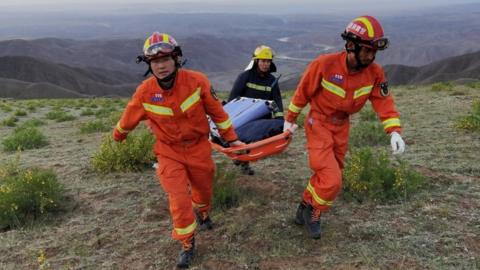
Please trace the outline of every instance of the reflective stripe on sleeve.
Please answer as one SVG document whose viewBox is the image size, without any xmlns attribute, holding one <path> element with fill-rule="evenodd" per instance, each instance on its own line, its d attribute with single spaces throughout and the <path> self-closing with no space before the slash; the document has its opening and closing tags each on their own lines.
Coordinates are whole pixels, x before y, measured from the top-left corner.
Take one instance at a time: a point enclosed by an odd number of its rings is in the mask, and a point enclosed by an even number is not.
<svg viewBox="0 0 480 270">
<path fill-rule="evenodd" d="M 229 117 L 226 121 L 219 123 L 215 122 L 216 126 L 220 129 L 224 129 L 223 130 L 230 128 L 232 126 L 232 122 L 230 118 Z"/>
<path fill-rule="evenodd" d="M 129 130 L 124 130 L 126 129 L 121 128 L 120 123 L 119 121 L 116 126 L 116 128 L 120 133 L 124 134 L 129 132 Z"/>
<path fill-rule="evenodd" d="M 399 118 L 390 118 L 382 122 L 383 126 L 384 126 L 384 130 L 385 130 L 391 127 L 396 127 L 396 126 L 400 127 L 401 126 Z"/>
<path fill-rule="evenodd" d="M 303 108 L 301 107 L 299 107 L 293 104 L 293 103 L 292 101 L 289 105 L 288 109 L 293 112 L 296 113 L 300 113 Z"/>
</svg>

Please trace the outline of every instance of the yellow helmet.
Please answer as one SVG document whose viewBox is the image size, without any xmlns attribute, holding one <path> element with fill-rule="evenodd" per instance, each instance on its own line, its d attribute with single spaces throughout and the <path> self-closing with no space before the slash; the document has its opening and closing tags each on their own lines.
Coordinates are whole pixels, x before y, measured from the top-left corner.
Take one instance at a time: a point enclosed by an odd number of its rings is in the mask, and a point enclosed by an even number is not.
<svg viewBox="0 0 480 270">
<path fill-rule="evenodd" d="M 253 54 L 253 59 L 267 59 L 271 60 L 273 59 L 275 54 L 273 50 L 269 47 L 264 45 L 259 45 L 255 50 Z"/>
</svg>

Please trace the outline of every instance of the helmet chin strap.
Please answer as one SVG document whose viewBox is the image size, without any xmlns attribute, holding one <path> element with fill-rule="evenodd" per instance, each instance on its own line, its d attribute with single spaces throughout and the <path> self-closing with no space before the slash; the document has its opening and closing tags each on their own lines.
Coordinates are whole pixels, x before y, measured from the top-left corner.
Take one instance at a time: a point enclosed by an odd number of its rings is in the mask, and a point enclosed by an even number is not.
<svg viewBox="0 0 480 270">
<path fill-rule="evenodd" d="M 174 80 L 175 80 L 178 68 L 175 68 L 175 69 L 172 73 L 165 77 L 161 79 L 154 75 L 156 77 L 157 81 L 162 88 L 166 90 L 168 90 L 172 88 L 174 84 Z"/>
</svg>

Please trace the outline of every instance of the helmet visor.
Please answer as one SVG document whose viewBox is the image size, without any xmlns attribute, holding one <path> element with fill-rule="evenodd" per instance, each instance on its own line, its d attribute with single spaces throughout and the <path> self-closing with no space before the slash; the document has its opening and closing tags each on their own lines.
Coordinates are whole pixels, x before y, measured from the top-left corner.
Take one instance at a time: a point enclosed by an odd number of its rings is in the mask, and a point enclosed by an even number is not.
<svg viewBox="0 0 480 270">
<path fill-rule="evenodd" d="M 383 50 L 387 48 L 389 44 L 389 40 L 386 38 L 380 38 L 373 41 L 372 40 L 373 46 L 373 47 L 379 50 Z"/>
<path fill-rule="evenodd" d="M 365 41 L 363 40 L 359 41 L 359 45 L 371 48 L 377 50 L 383 50 L 387 48 L 389 44 L 389 40 L 386 38 L 380 38 L 375 40 L 369 41 Z"/>
<path fill-rule="evenodd" d="M 167 55 L 172 53 L 174 51 L 175 47 L 171 44 L 163 42 L 160 42 L 149 47 L 144 51 L 144 55 L 147 57 L 151 57 L 156 56 L 159 54 L 163 55 Z"/>
</svg>

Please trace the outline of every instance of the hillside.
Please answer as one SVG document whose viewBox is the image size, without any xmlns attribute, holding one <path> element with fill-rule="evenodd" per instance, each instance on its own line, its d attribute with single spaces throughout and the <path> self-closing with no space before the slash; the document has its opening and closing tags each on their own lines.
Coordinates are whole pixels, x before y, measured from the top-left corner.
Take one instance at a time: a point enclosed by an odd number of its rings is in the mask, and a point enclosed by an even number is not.
<svg viewBox="0 0 480 270">
<path fill-rule="evenodd" d="M 56 98 L 59 88 L 63 88 L 62 92 L 78 93 L 74 96 L 104 96 L 108 95 L 121 96 L 131 95 L 135 89 L 135 84 L 131 83 L 134 79 L 127 74 L 94 68 L 86 69 L 76 68 L 61 64 L 58 64 L 30 57 L 20 56 L 6 56 L 0 58 L 0 78 L 11 79 L 28 83 L 43 83 L 42 87 L 19 88 L 13 89 L 14 86 L 21 86 L 17 84 L 10 84 L 7 92 L 7 88 L 0 88 L 0 96 L 5 97 L 19 97 L 18 93 L 12 96 L 7 93 L 21 92 L 21 96 L 28 98 L 34 98 L 39 96 L 34 92 L 43 89 L 42 97 Z M 28 95 L 31 90 L 32 95 Z"/>
<path fill-rule="evenodd" d="M 480 51 L 476 52 L 448 58 L 423 66 L 417 67 L 398 65 L 389 65 L 385 66 L 385 71 L 392 85 L 415 84 L 425 84 L 443 81 L 451 81 L 465 79 L 473 79 L 480 80 Z"/>
<path fill-rule="evenodd" d="M 471 81 L 480 80 L 480 51 L 477 52 L 451 57 L 422 66 L 417 67 L 413 66 L 395 65 L 386 65 L 384 68 L 386 74 L 390 85 L 405 85 L 428 84 L 437 82 L 454 81 Z M 283 77 L 280 81 L 280 88 L 286 90 L 295 89 L 303 73 L 303 69 L 301 73 L 293 73 Z"/>
<path fill-rule="evenodd" d="M 308 238 L 304 229 L 292 223 L 296 208 L 311 172 L 305 151 L 305 137 L 302 128 L 297 131 L 291 144 L 285 153 L 254 163 L 253 167 L 257 173 L 253 176 L 236 175 L 235 179 L 240 195 L 239 205 L 224 210 L 214 206 L 212 217 L 216 227 L 211 231 L 199 232 L 196 244 L 198 250 L 193 269 L 437 269 L 477 269 L 480 264 L 480 237 L 479 233 L 480 207 L 480 134 L 453 128 L 456 119 L 468 113 L 473 99 L 480 99 L 480 90 L 459 86 L 449 92 L 433 92 L 429 86 L 392 87 L 404 128 L 403 135 L 407 144 L 406 152 L 397 159 L 410 164 L 427 178 L 428 185 L 410 198 L 387 203 L 349 201 L 341 194 L 331 211 L 322 216 L 323 238 L 317 241 Z M 104 136 L 110 136 L 110 132 L 89 134 L 79 134 L 78 124 L 95 120 L 96 116 L 80 116 L 80 112 L 86 108 L 123 110 L 117 100 L 101 99 L 75 99 L 71 100 L 58 100 L 0 101 L 16 109 L 34 105 L 36 112 L 20 118 L 20 124 L 33 117 L 46 121 L 46 125 L 40 127 L 50 144 L 43 148 L 21 152 L 21 163 L 26 166 L 37 166 L 54 169 L 67 191 L 68 200 L 64 211 L 21 229 L 0 232 L 0 269 L 39 269 L 38 258 L 42 252 L 52 269 L 173 269 L 180 245 L 170 239 L 171 223 L 165 194 L 160 187 L 155 173 L 152 169 L 134 173 L 114 173 L 103 175 L 93 172 L 90 162 Z M 78 118 L 72 122 L 55 122 L 44 118 L 48 112 L 60 106 Z M 215 153 L 214 158 L 218 165 L 232 171 L 237 171 L 233 164 L 222 155 Z M 0 126 L 0 139 L 11 134 L 15 128 Z M 0 162 L 13 159 L 17 154 L 1 152 Z M 382 145 L 377 150 L 390 152 L 390 145 Z M 358 115 L 353 120 L 353 125 L 360 124 Z M 0 121 L 9 115 L 1 111 Z M 284 103 L 289 102 L 291 91 Z"/>
<path fill-rule="evenodd" d="M 0 78 L 0 98 L 28 99 L 45 98 L 71 98 L 86 97 L 86 96 L 74 91 L 64 88 L 58 86 L 53 84 L 44 82 L 36 83 L 30 83 L 22 81 L 12 79 Z"/>
<path fill-rule="evenodd" d="M 140 39 L 91 40 L 78 40 L 51 38 L 43 38 L 31 40 L 17 39 L 0 41 L 0 56 L 28 56 L 47 61 L 76 67 L 87 68 L 95 67 L 101 69 L 115 71 L 122 75 L 117 76 L 130 82 L 140 78 L 147 68 L 144 64 L 136 64 L 135 59 L 141 52 L 144 40 Z M 182 47 L 189 68 L 201 70 L 207 72 L 229 71 L 236 68 L 240 65 L 246 65 L 246 61 L 257 44 L 256 42 L 243 38 L 222 38 L 206 35 L 190 35 L 186 37 L 175 37 Z"/>
</svg>

